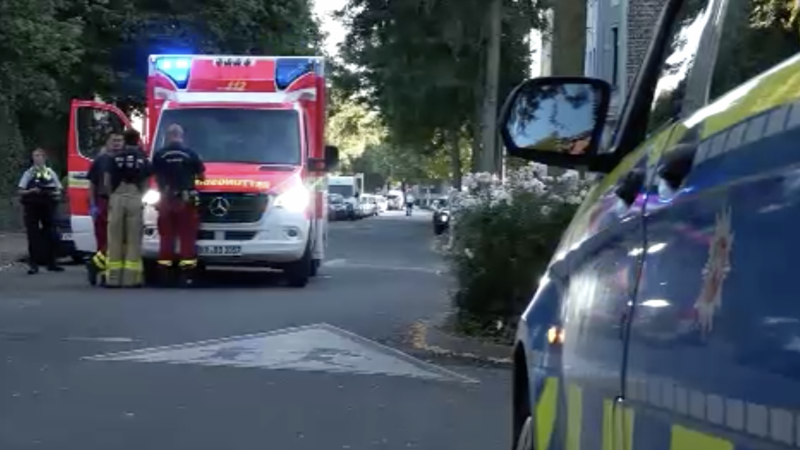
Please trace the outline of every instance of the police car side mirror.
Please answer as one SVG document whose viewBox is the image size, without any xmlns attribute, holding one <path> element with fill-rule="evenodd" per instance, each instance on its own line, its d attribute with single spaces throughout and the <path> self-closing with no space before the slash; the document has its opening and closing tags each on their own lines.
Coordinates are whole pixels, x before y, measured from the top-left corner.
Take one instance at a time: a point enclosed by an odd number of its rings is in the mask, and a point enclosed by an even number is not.
<svg viewBox="0 0 800 450">
<path fill-rule="evenodd" d="M 544 164 L 568 168 L 591 167 L 600 146 L 609 107 L 611 89 L 609 84 L 602 80 L 584 77 L 544 77 L 524 81 L 511 92 L 504 103 L 498 125 L 503 142 L 509 155 Z"/>
<path fill-rule="evenodd" d="M 326 145 L 324 159 L 325 157 L 325 166 L 327 171 L 331 171 L 335 169 L 339 164 L 339 151 L 338 147 L 331 145 Z"/>
</svg>

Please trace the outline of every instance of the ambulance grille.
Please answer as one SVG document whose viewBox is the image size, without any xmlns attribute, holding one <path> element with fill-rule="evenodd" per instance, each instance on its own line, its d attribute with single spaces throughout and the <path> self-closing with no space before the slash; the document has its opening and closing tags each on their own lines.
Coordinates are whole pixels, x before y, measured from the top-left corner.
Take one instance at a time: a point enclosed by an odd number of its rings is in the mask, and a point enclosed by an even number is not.
<svg viewBox="0 0 800 450">
<path fill-rule="evenodd" d="M 260 220 L 268 205 L 269 199 L 268 195 L 264 194 L 250 193 L 200 193 L 199 215 L 202 223 L 252 223 Z"/>
</svg>

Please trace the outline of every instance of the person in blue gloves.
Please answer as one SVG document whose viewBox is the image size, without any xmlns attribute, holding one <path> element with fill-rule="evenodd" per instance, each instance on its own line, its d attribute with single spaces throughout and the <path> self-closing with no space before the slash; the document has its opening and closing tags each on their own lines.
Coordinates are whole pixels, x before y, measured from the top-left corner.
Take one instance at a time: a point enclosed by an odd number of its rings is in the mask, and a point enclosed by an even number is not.
<svg viewBox="0 0 800 450">
<path fill-rule="evenodd" d="M 98 156 L 94 159 L 87 176 L 89 183 L 89 209 L 93 221 L 96 244 L 96 252 L 88 262 L 89 280 L 92 285 L 102 282 L 98 278 L 107 270 L 108 220 L 109 188 L 105 182 L 105 175 L 108 171 L 114 155 L 123 148 L 123 137 L 121 132 L 111 132 L 108 137 L 105 146 Z"/>
</svg>

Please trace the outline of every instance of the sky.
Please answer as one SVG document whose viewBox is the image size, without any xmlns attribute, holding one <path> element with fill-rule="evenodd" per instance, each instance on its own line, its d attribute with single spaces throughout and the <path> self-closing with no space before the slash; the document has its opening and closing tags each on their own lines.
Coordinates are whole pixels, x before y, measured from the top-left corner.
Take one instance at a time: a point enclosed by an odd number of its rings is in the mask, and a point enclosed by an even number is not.
<svg viewBox="0 0 800 450">
<path fill-rule="evenodd" d="M 338 55 L 337 46 L 344 38 L 346 34 L 346 29 L 342 24 L 331 17 L 332 13 L 343 8 L 347 4 L 347 0 L 314 0 L 313 5 L 313 12 L 321 21 L 321 26 L 322 30 L 327 36 L 325 42 L 325 50 L 329 55 L 334 57 Z"/>
</svg>

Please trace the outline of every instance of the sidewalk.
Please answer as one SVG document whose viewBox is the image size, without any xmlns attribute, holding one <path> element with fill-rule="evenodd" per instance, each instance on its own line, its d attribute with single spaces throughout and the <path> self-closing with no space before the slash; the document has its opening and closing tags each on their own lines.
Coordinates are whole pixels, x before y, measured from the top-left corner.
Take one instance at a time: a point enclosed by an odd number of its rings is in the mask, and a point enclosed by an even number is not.
<svg viewBox="0 0 800 450">
<path fill-rule="evenodd" d="M 437 319 L 418 321 L 412 326 L 408 336 L 409 342 L 415 349 L 438 355 L 475 360 L 506 366 L 512 364 L 512 347 L 488 342 L 484 340 L 453 334 L 445 330 L 446 315 Z"/>
<path fill-rule="evenodd" d="M 27 241 L 24 233 L 16 232 L 0 232 L 0 271 L 7 269 L 17 263 L 20 259 L 26 255 L 27 251 Z"/>
</svg>

